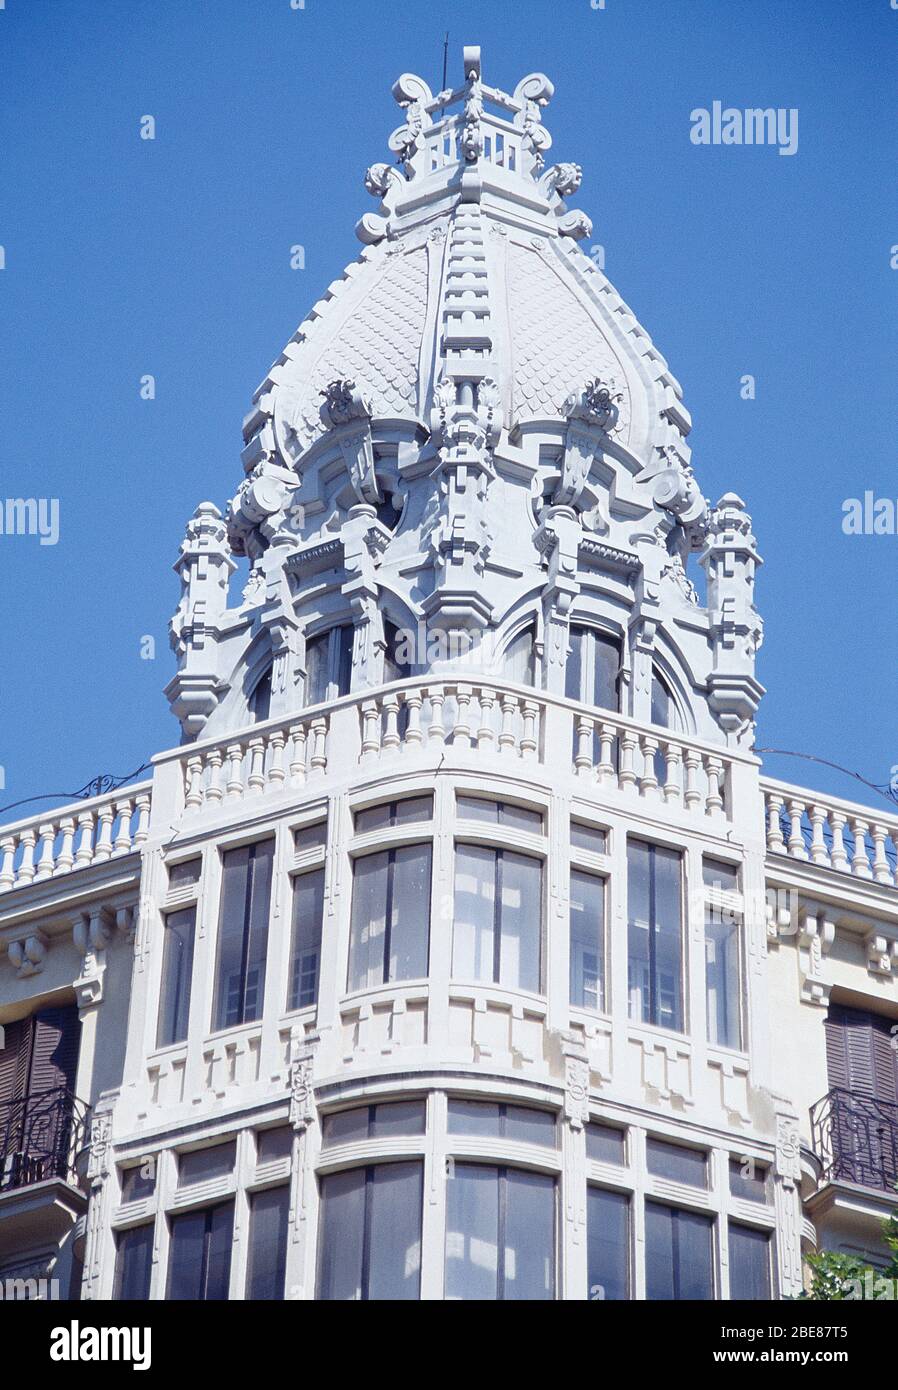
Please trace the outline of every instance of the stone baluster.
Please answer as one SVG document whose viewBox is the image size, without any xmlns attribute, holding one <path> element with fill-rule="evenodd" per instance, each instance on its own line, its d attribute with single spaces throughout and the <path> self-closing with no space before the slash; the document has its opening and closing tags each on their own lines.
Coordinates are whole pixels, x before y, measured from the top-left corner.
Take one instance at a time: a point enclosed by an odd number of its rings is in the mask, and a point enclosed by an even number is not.
<svg viewBox="0 0 898 1390">
<path fill-rule="evenodd" d="M 493 714 L 495 706 L 495 693 L 491 688 L 485 687 L 479 690 L 480 721 L 477 733 L 477 747 L 479 752 L 488 753 L 495 751 L 496 734 L 493 719 Z"/>
<path fill-rule="evenodd" d="M 509 693 L 503 693 L 501 697 L 502 725 L 498 741 L 500 754 L 513 754 L 516 750 L 516 741 L 514 727 L 515 718 L 518 708 L 518 699 Z"/>
<path fill-rule="evenodd" d="M 786 849 L 784 838 L 782 833 L 781 816 L 784 804 L 783 797 L 770 792 L 767 799 L 767 847 L 770 852 L 784 853 Z"/>
<path fill-rule="evenodd" d="M 427 692 L 431 708 L 430 723 L 428 729 L 428 743 L 431 748 L 438 749 L 445 744 L 445 732 L 443 718 L 443 711 L 445 696 L 442 688 L 429 688 Z"/>
<path fill-rule="evenodd" d="M 621 766 L 619 784 L 622 789 L 629 790 L 637 787 L 637 776 L 634 764 L 635 755 L 639 745 L 639 741 L 636 735 L 630 730 L 625 730 L 621 737 Z"/>
<path fill-rule="evenodd" d="M 457 710 L 452 742 L 456 751 L 462 752 L 470 750 L 472 746 L 471 730 L 469 721 L 470 705 L 473 691 L 469 685 L 459 684 L 456 692 Z"/>
<path fill-rule="evenodd" d="M 35 882 L 43 881 L 53 876 L 54 865 L 54 850 L 56 835 L 56 824 L 47 822 L 41 825 L 38 830 L 40 850 L 36 865 Z"/>
<path fill-rule="evenodd" d="M 686 784 L 684 798 L 685 808 L 690 811 L 698 807 L 702 800 L 702 794 L 698 785 L 698 772 L 703 760 L 697 750 L 688 747 L 685 752 Z"/>
<path fill-rule="evenodd" d="M 536 757 L 538 749 L 538 729 L 539 707 L 537 701 L 525 700 L 523 704 L 523 731 L 521 741 L 521 752 L 523 760 L 531 760 Z"/>
<path fill-rule="evenodd" d="M 310 730 L 312 737 L 312 750 L 310 762 L 310 774 L 315 775 L 323 775 L 327 765 L 327 738 L 328 726 L 327 719 L 323 717 L 313 719 Z"/>
<path fill-rule="evenodd" d="M 268 784 L 271 790 L 276 793 L 282 789 L 286 780 L 286 773 L 284 765 L 285 741 L 285 733 L 281 730 L 276 730 L 269 735 L 270 763 L 268 771 Z"/>
<path fill-rule="evenodd" d="M 291 727 L 289 731 L 289 737 L 291 741 L 291 751 L 289 769 L 291 786 L 297 787 L 304 784 L 306 776 L 307 738 L 305 726 L 300 723 Z"/>
<path fill-rule="evenodd" d="M 221 749 L 216 748 L 209 751 L 206 758 L 206 764 L 208 772 L 208 777 L 205 798 L 207 803 L 216 806 L 223 801 L 223 791 L 221 780 L 223 761 Z"/>
<path fill-rule="evenodd" d="M 816 864 L 829 865 L 830 859 L 824 836 L 824 830 L 827 816 L 826 809 L 822 806 L 816 803 L 810 807 L 810 817 L 812 829 L 812 835 L 810 851 L 811 860 Z"/>
<path fill-rule="evenodd" d="M 405 747 L 416 751 L 421 747 L 423 740 L 421 721 L 423 698 L 421 692 L 417 690 L 410 690 L 405 692 L 404 697 L 405 707 L 407 711 L 407 726 L 405 734 Z"/>
<path fill-rule="evenodd" d="M 576 722 L 577 748 L 575 759 L 575 767 L 578 775 L 582 777 L 588 776 L 592 772 L 593 762 L 592 749 L 594 721 L 589 717 L 584 715 L 574 716 Z"/>
<path fill-rule="evenodd" d="M 895 880 L 891 870 L 886 851 L 887 831 L 884 825 L 875 822 L 872 828 L 872 835 L 874 847 L 873 872 L 874 878 L 877 882 L 892 885 Z"/>
<path fill-rule="evenodd" d="M 149 836 L 149 827 L 151 804 L 151 797 L 145 793 L 138 796 L 135 803 L 138 817 L 137 824 L 133 839 L 135 848 L 145 843 Z"/>
<path fill-rule="evenodd" d="M 854 849 L 851 862 L 853 875 L 866 879 L 872 879 L 873 875 L 870 865 L 866 837 L 868 829 L 868 822 L 859 818 L 853 818 L 851 824 L 852 833 L 854 837 Z"/>
<path fill-rule="evenodd" d="M 109 802 L 102 806 L 98 813 L 98 831 L 94 854 L 94 862 L 104 862 L 111 858 L 113 846 L 112 841 L 112 834 L 115 815 L 113 804 Z"/>
<path fill-rule="evenodd" d="M 115 837 L 113 851 L 113 857 L 118 857 L 130 853 L 132 848 L 131 825 L 131 820 L 133 812 L 133 806 L 130 799 L 125 799 L 117 803 L 116 808 L 118 819 L 118 830 Z"/>
<path fill-rule="evenodd" d="M 22 854 L 16 878 L 16 885 L 30 883 L 34 879 L 36 872 L 34 861 L 36 838 L 34 830 L 30 829 L 23 832 L 20 837 L 20 843 L 22 847 Z"/>
<path fill-rule="evenodd" d="M 228 799 L 239 799 L 243 793 L 243 751 L 242 746 L 238 741 L 229 745 L 226 750 L 228 765 L 226 788 L 226 795 Z"/>
<path fill-rule="evenodd" d="M 381 745 L 381 712 L 377 701 L 372 699 L 364 702 L 361 707 L 362 725 L 361 762 L 365 764 L 375 761 L 380 751 Z"/>
<path fill-rule="evenodd" d="M 203 800 L 202 789 L 202 759 L 198 756 L 192 756 L 187 760 L 186 773 L 185 810 L 190 811 L 200 809 Z"/>
<path fill-rule="evenodd" d="M 794 799 L 789 802 L 789 811 L 791 828 L 788 844 L 789 853 L 792 857 L 802 860 L 808 860 L 808 854 L 806 849 L 802 824 L 802 819 L 805 808 L 805 804 L 801 800 Z"/>
<path fill-rule="evenodd" d="M 659 746 L 658 739 L 650 735 L 644 735 L 641 740 L 641 753 L 643 760 L 643 770 L 639 782 L 641 794 L 649 797 L 656 796 L 658 789 L 658 781 L 655 768 L 655 755 Z"/>
<path fill-rule="evenodd" d="M 16 847 L 16 840 L 12 837 L 5 837 L 0 843 L 0 854 L 3 858 L 0 862 L 0 892 L 6 892 L 11 890 L 15 883 L 14 863 Z"/>
<path fill-rule="evenodd" d="M 248 792 L 254 795 L 262 792 L 265 784 L 264 766 L 265 760 L 265 740 L 261 737 L 256 737 L 249 741 L 250 766 L 247 781 Z"/>
<path fill-rule="evenodd" d="M 674 804 L 679 803 L 681 796 L 681 767 L 682 749 L 675 743 L 667 741 L 664 745 L 666 757 L 666 777 L 663 788 L 663 795 L 665 803 Z"/>
<path fill-rule="evenodd" d="M 78 820 L 78 828 L 79 840 L 75 855 L 75 868 L 85 867 L 91 863 L 93 859 L 94 815 L 91 811 L 79 813 Z"/>
<path fill-rule="evenodd" d="M 599 733 L 600 744 L 599 761 L 597 769 L 597 777 L 600 784 L 611 785 L 616 781 L 616 771 L 613 760 L 613 747 L 616 730 L 615 726 L 609 723 L 601 722 Z"/>
<path fill-rule="evenodd" d="M 382 743 L 382 750 L 394 752 L 401 747 L 401 737 L 399 731 L 399 721 L 400 701 L 398 693 L 391 693 L 384 697 L 385 727 Z"/>
<path fill-rule="evenodd" d="M 709 756 L 704 760 L 707 779 L 708 791 L 706 805 L 706 811 L 708 815 L 717 815 L 723 813 L 724 809 L 723 787 L 725 771 L 722 760 L 715 756 Z"/>
<path fill-rule="evenodd" d="M 60 822 L 61 840 L 59 852 L 56 858 L 56 863 L 54 871 L 54 875 L 58 876 L 71 872 L 74 865 L 74 847 L 75 827 L 76 823 L 73 817 L 66 817 Z"/>
<path fill-rule="evenodd" d="M 851 871 L 845 842 L 844 832 L 847 821 L 846 815 L 838 810 L 833 810 L 830 814 L 830 820 L 832 835 L 831 863 L 833 868 L 843 872 Z"/>
</svg>

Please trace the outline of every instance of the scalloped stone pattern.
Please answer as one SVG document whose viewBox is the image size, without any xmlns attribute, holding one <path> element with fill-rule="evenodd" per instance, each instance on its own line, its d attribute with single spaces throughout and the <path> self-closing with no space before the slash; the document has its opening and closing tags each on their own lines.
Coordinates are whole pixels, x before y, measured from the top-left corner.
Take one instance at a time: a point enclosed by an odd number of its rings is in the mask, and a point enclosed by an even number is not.
<svg viewBox="0 0 898 1390">
<path fill-rule="evenodd" d="M 625 374 L 619 361 L 608 342 L 561 273 L 539 252 L 514 242 L 509 248 L 509 303 L 514 361 L 513 394 L 513 417 L 517 421 L 546 417 L 560 417 L 565 397 L 591 379 L 614 377 L 623 396 L 617 432 L 624 442 L 629 438 L 630 403 Z"/>
</svg>

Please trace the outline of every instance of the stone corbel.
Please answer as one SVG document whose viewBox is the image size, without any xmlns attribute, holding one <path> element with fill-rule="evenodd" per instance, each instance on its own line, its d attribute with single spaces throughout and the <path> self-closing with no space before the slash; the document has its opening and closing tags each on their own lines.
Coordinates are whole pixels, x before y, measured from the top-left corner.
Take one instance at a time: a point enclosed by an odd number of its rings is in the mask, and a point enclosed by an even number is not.
<svg viewBox="0 0 898 1390">
<path fill-rule="evenodd" d="M 898 974 L 898 939 L 887 937 L 882 933 L 874 929 L 869 932 L 865 939 L 868 969 L 872 973 L 889 977 L 894 973 Z"/>
<path fill-rule="evenodd" d="M 553 499 L 554 504 L 582 508 L 590 477 L 591 468 L 604 439 L 615 430 L 619 417 L 619 404 L 623 398 L 615 383 L 594 379 L 567 398 L 562 407 L 562 412 L 568 422 L 562 468 L 562 474 Z"/>
<path fill-rule="evenodd" d="M 314 1123 L 316 1112 L 314 1096 L 314 1067 L 315 1053 L 320 1039 L 319 1035 L 294 1034 L 291 1039 L 289 1070 L 290 1105 L 289 1116 L 290 1124 L 296 1132 L 302 1134 Z"/>
<path fill-rule="evenodd" d="M 10 942 L 8 949 L 9 960 L 19 978 L 26 978 L 40 973 L 43 969 L 49 942 L 47 937 L 42 931 L 36 931 L 26 938 Z"/>
<path fill-rule="evenodd" d="M 587 1048 L 583 1038 L 573 1033 L 562 1033 L 562 1053 L 565 1064 L 565 1092 L 564 1111 L 566 1119 L 573 1130 L 581 1130 L 589 1120 L 590 1067 Z"/>
<path fill-rule="evenodd" d="M 799 970 L 801 981 L 801 1000 L 817 1007 L 828 1007 L 831 984 L 824 980 L 822 969 L 824 956 L 828 954 L 835 938 L 835 924 L 824 909 L 805 904 L 799 911 L 798 933 L 797 937 Z"/>
<path fill-rule="evenodd" d="M 334 431 L 352 486 L 360 503 L 375 505 L 382 500 L 375 472 L 372 431 L 372 407 L 352 379 L 341 379 L 333 382 L 320 394 L 324 399 L 322 413 L 328 428 Z"/>
<path fill-rule="evenodd" d="M 73 928 L 73 941 L 82 958 L 80 974 L 73 985 L 79 1010 L 90 1008 L 100 1003 L 103 997 L 103 983 L 106 965 L 105 953 L 112 936 L 113 919 L 106 907 L 98 907 L 82 914 L 76 919 Z"/>
</svg>

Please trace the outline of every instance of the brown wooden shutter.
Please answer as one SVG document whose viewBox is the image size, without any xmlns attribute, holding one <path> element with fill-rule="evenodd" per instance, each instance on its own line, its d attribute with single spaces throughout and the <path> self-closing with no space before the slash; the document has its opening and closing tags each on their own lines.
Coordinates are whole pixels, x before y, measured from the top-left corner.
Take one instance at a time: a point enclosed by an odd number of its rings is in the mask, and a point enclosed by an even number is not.
<svg viewBox="0 0 898 1390">
<path fill-rule="evenodd" d="M 33 1019 L 27 1018 L 4 1026 L 4 1045 L 0 1052 L 0 1103 L 23 1098 L 26 1090 L 31 1054 L 31 1040 L 33 1028 Z"/>
<path fill-rule="evenodd" d="M 70 1091 L 74 1090 L 80 1035 L 80 1023 L 77 1007 L 73 1005 L 40 1011 L 34 1018 L 34 1033 L 28 1089 L 28 1095 L 34 1095 L 62 1088 Z"/>
<path fill-rule="evenodd" d="M 834 1004 L 830 1009 L 825 1025 L 826 1033 L 827 1066 L 830 1087 L 841 1087 L 860 1095 L 893 1104 L 898 1103 L 898 1052 L 893 1045 L 895 1040 L 891 1031 L 895 1021 L 885 1016 Z"/>
</svg>

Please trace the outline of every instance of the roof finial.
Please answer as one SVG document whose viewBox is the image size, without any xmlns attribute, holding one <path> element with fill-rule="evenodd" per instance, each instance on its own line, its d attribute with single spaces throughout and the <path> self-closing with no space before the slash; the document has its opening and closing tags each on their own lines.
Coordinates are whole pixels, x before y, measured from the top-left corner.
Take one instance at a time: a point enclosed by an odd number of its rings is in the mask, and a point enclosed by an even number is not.
<svg viewBox="0 0 898 1390">
<path fill-rule="evenodd" d="M 463 51 L 464 63 L 465 79 L 469 80 L 472 78 L 479 81 L 481 77 L 481 50 L 480 46 L 465 46 Z"/>
</svg>

